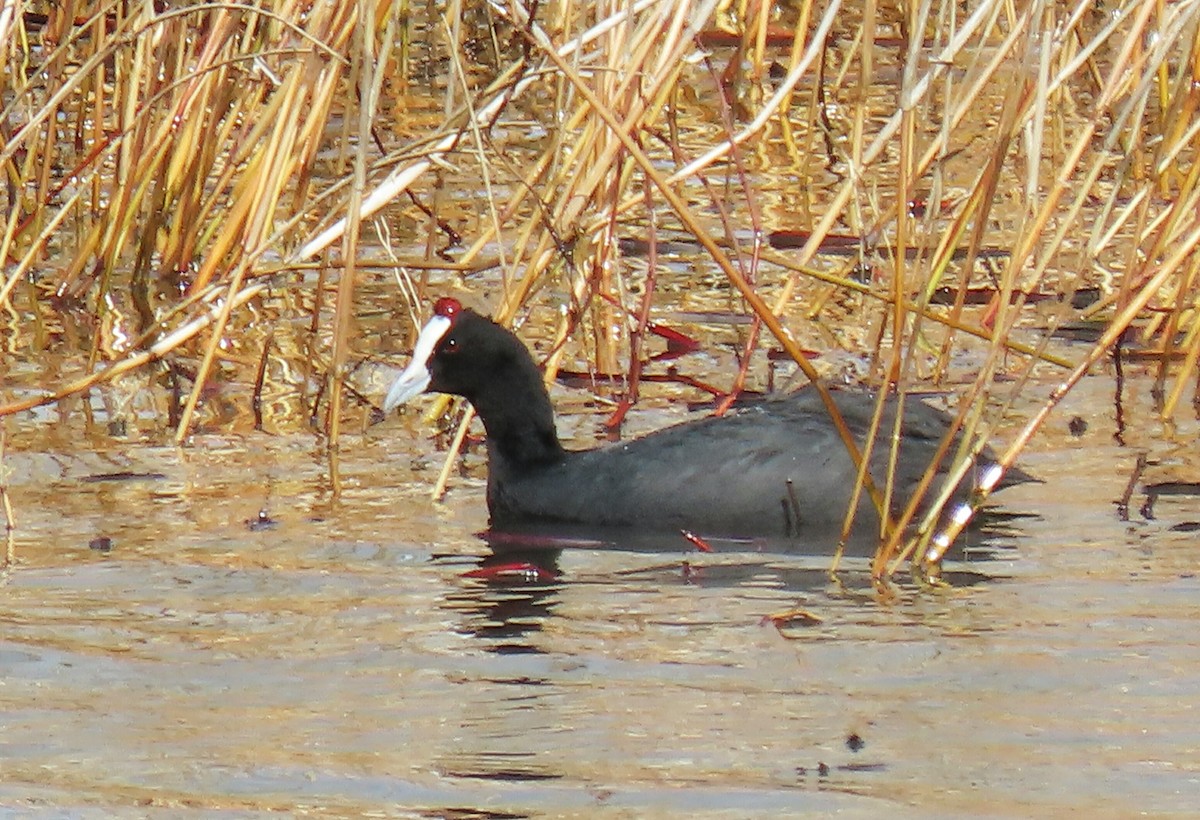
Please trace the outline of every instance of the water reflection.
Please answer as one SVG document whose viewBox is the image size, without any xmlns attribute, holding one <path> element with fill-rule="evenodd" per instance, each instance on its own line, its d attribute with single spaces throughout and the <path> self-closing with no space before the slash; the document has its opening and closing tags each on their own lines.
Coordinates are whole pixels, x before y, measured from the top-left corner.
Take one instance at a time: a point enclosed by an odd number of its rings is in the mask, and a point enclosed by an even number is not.
<svg viewBox="0 0 1200 820">
<path fill-rule="evenodd" d="M 474 568 L 460 574 L 466 581 L 463 588 L 447 594 L 444 605 L 447 609 L 466 616 L 458 628 L 459 633 L 486 639 L 488 651 L 500 654 L 535 654 L 543 651 L 527 639 L 530 633 L 540 630 L 545 619 L 551 616 L 558 601 L 560 571 L 557 564 L 560 551 L 530 549 L 496 552 L 483 556 Z"/>
<path fill-rule="evenodd" d="M 637 608 L 636 602 L 653 601 L 655 625 L 667 628 L 717 628 L 729 625 L 725 615 L 696 610 L 688 589 L 740 600 L 764 599 L 754 623 L 773 624 L 789 637 L 822 625 L 821 617 L 807 618 L 806 602 L 826 607 L 837 598 L 856 606 L 874 600 L 867 559 L 847 558 L 836 575 L 831 575 L 829 556 L 747 552 L 702 553 L 675 548 L 651 550 L 645 542 L 630 544 L 571 538 L 560 548 L 544 533 L 532 534 L 526 542 L 519 534 L 490 532 L 480 535 L 490 550 L 465 564 L 462 555 L 434 556 L 433 563 L 454 568 L 459 582 L 445 593 L 440 606 L 455 614 L 454 633 L 479 639 L 479 649 L 497 655 L 541 655 L 547 652 L 542 633 L 559 619 L 579 621 L 581 600 L 592 625 L 617 620 Z M 1010 578 L 1012 549 L 999 541 L 977 543 L 948 564 L 944 578 L 957 590 Z M 537 678 L 524 674 L 495 681 L 523 685 L 543 682 Z M 912 600 L 917 588 L 900 583 L 894 596 Z"/>
</svg>

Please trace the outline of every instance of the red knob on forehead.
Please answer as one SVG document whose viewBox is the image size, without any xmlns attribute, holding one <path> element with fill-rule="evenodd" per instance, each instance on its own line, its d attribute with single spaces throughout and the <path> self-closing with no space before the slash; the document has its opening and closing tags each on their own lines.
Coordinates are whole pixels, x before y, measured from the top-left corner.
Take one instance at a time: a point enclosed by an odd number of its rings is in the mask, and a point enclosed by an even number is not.
<svg viewBox="0 0 1200 820">
<path fill-rule="evenodd" d="M 463 309 L 461 303 L 457 300 L 451 297 L 442 297 L 435 303 L 434 310 L 435 315 L 444 317 L 454 321 Z"/>
</svg>

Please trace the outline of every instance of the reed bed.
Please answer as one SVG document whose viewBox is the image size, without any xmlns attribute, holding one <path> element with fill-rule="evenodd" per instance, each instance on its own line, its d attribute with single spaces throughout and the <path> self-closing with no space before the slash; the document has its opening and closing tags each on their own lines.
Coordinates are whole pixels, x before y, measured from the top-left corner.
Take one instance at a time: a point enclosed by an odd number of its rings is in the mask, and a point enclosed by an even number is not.
<svg viewBox="0 0 1200 820">
<path fill-rule="evenodd" d="M 1000 424 L 1005 404 L 1049 373 L 1056 387 L 1000 458 L 1007 469 L 1072 385 L 1124 345 L 1156 361 L 1164 419 L 1181 412 L 1200 356 L 1197 273 L 1200 232 L 1197 3 L 1115 2 L 843 3 L 633 2 L 447 3 L 442 14 L 402 2 L 139 4 L 6 3 L 0 13 L 3 70 L 0 164 L 5 177 L 0 300 L 11 335 L 4 356 L 39 354 L 50 328 L 81 320 L 87 332 L 73 373 L 50 374 L 38 389 L 0 388 L 0 417 L 82 394 L 134 372 L 148 374 L 154 388 L 179 393 L 170 416 L 177 442 L 188 439 L 205 386 L 219 366 L 260 389 L 272 361 L 292 351 L 320 387 L 303 394 L 304 408 L 336 452 L 342 422 L 364 412 L 346 379 L 356 360 L 355 322 L 362 283 L 389 271 L 405 313 L 418 317 L 432 270 L 488 291 L 498 320 L 511 324 L 535 315 L 557 322 L 546 378 L 553 379 L 569 338 L 581 340 L 595 373 L 623 376 L 616 418 L 637 398 L 653 315 L 678 306 L 679 296 L 657 286 L 666 242 L 691 242 L 749 328 L 736 341 L 741 365 L 715 392 L 731 395 L 752 382 L 766 348 L 777 347 L 819 386 L 824 380 L 802 345 L 843 346 L 860 357 L 863 382 L 902 394 L 950 380 L 954 353 L 969 348 L 978 362 L 969 384 L 959 386 L 956 423 L 972 451 Z M 907 560 L 930 580 L 965 520 L 946 522 L 931 468 L 927 508 L 891 498 L 890 481 L 862 485 L 881 507 L 901 510 L 882 528 L 874 573 L 882 582 Z M 1089 327 L 1095 338 L 1086 352 L 1054 343 L 1062 327 Z M 952 473 L 968 470 L 970 452 L 949 452 L 944 457 Z M 865 449 L 890 447 L 896 431 L 880 428 Z M 446 193 L 466 190 L 469 206 Z"/>
</svg>

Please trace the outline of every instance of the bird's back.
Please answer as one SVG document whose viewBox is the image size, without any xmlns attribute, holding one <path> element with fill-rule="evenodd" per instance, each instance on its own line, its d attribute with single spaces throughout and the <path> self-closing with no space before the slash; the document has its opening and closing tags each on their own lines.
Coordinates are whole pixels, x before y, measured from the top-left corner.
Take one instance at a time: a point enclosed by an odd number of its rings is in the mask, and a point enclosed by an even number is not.
<svg viewBox="0 0 1200 820">
<path fill-rule="evenodd" d="M 805 390 L 791 396 L 743 407 L 723 417 L 710 417 L 677 425 L 625 443 L 569 454 L 555 466 L 522 474 L 507 474 L 493 464 L 488 493 L 494 525 L 502 527 L 533 522 L 561 522 L 664 532 L 685 529 L 712 536 L 812 536 L 839 531 L 857 478 L 854 466 L 815 390 Z M 894 491 L 897 506 L 905 503 L 932 458 L 949 422 L 945 415 L 913 398 L 907 402 Z M 863 392 L 836 392 L 834 398 L 861 447 L 874 407 L 874 397 Z M 890 399 L 871 461 L 875 480 L 882 488 L 889 456 L 889 438 L 896 402 Z M 860 494 L 858 528 L 878 528 L 878 520 L 865 490 Z"/>
</svg>

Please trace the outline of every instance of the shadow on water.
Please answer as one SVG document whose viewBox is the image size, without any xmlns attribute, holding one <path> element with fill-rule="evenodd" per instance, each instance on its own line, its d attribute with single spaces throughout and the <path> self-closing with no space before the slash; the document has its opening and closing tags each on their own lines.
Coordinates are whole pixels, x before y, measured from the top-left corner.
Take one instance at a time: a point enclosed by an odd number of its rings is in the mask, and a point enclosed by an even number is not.
<svg viewBox="0 0 1200 820">
<path fill-rule="evenodd" d="M 445 607 L 465 618 L 458 628 L 460 633 L 484 639 L 488 651 L 500 654 L 535 654 L 543 651 L 527 639 L 555 617 L 563 589 L 588 585 L 603 589 L 616 607 L 622 592 L 635 591 L 650 594 L 668 588 L 691 587 L 727 593 L 741 589 L 764 589 L 798 597 L 827 596 L 833 591 L 871 589 L 869 562 L 864 551 L 848 554 L 836 575 L 831 574 L 831 557 L 824 546 L 757 539 L 753 541 L 713 540 L 706 543 L 713 551 L 682 551 L 683 538 L 563 528 L 555 525 L 520 532 L 488 530 L 479 535 L 490 551 L 470 560 L 461 555 L 434 555 L 432 561 L 441 566 L 469 567 L 458 572 L 465 584 L 445 599 Z M 1021 521 L 1035 516 L 1015 513 L 990 514 L 984 528 L 970 532 L 970 544 L 954 547 L 943 577 L 953 587 L 961 588 L 1009 579 L 1008 562 L 1017 555 L 1013 540 L 1019 534 Z M 590 563 L 585 572 L 563 568 L 563 557 L 573 552 L 607 555 L 603 573 Z"/>
<path fill-rule="evenodd" d="M 583 549 L 648 554 L 729 554 L 790 556 L 815 560 L 824 559 L 828 567 L 833 555 L 833 537 L 826 534 L 809 537 L 760 537 L 748 538 L 697 536 L 687 532 L 671 533 L 639 532 L 627 529 L 553 523 L 546 523 L 505 530 L 488 529 L 479 535 L 500 559 L 507 554 L 533 554 L 574 549 Z M 1022 531 L 1022 523 L 1036 519 L 1036 514 L 988 506 L 976 514 L 972 524 L 946 554 L 950 562 L 983 562 L 1011 557 Z M 876 533 L 866 532 L 860 527 L 851 536 L 843 550 L 843 557 L 865 559 L 873 557 L 878 541 Z"/>
</svg>

